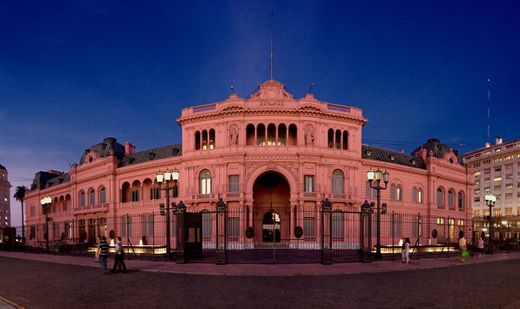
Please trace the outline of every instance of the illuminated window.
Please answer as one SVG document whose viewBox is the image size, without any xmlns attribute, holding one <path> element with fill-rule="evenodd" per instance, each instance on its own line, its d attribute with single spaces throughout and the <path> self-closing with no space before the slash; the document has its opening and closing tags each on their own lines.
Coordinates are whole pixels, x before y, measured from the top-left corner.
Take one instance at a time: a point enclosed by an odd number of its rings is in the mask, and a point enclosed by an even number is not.
<svg viewBox="0 0 520 309">
<path fill-rule="evenodd" d="M 211 194 L 211 175 L 209 171 L 207 170 L 203 170 L 200 174 L 200 186 L 199 193 L 202 194 Z"/>
</svg>

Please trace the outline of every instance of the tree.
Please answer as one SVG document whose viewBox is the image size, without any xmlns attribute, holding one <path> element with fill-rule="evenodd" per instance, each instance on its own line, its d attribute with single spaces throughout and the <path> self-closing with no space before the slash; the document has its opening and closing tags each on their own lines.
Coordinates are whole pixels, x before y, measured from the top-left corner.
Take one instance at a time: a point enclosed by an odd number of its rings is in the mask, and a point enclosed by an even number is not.
<svg viewBox="0 0 520 309">
<path fill-rule="evenodd" d="M 24 214 L 24 202 L 26 193 L 28 190 L 29 189 L 25 186 L 17 186 L 16 189 L 14 196 L 15 199 L 21 203 L 22 219 L 22 240 L 25 241 L 25 228 L 24 223 L 25 219 Z"/>
</svg>

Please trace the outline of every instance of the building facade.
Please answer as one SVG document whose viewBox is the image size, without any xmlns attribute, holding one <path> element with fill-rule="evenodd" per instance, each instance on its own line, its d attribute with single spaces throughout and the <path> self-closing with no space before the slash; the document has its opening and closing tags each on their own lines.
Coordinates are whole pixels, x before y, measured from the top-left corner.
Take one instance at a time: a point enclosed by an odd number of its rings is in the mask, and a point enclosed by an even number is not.
<svg viewBox="0 0 520 309">
<path fill-rule="evenodd" d="M 5 227 L 9 227 L 11 222 L 10 201 L 10 191 L 11 185 L 8 180 L 8 171 L 4 166 L 0 164 L 0 228 Z"/>
<path fill-rule="evenodd" d="M 37 173 L 26 199 L 29 242 L 41 239 L 44 214 L 39 200 L 44 196 L 52 197 L 48 215 L 53 218 L 48 237 L 72 239 L 82 235 L 89 238 L 113 230 L 137 243 L 145 236 L 156 244 L 164 235 L 165 225 L 146 219 L 149 214 L 157 214 L 166 196 L 155 180 L 158 171 L 179 171 L 178 196 L 171 200 L 177 203 L 182 200 L 189 211 L 208 213 L 214 210 L 219 197 L 224 200 L 229 211 L 228 232 L 230 242 L 235 241 L 241 245 L 227 248 L 260 248 L 264 242 L 307 243 L 316 243 L 321 236 L 319 213 L 325 197 L 332 202 L 334 224 L 333 235 L 341 247 L 359 248 L 360 244 L 353 239 L 359 235 L 359 220 L 348 220 L 348 213 L 356 214 L 365 200 L 374 201 L 376 197 L 367 180 L 367 171 L 379 169 L 390 173 L 389 189 L 381 191 L 382 199 L 388 206 L 387 216 L 392 215 L 391 227 L 382 229 L 382 242 L 386 245 L 397 243 L 401 236 L 407 236 L 421 244 L 455 241 L 460 230 L 469 232 L 471 228 L 470 177 L 457 151 L 433 138 L 410 154 L 362 144 L 362 131 L 367 122 L 359 108 L 319 101 L 310 93 L 297 100 L 279 81 L 269 80 L 261 84 L 258 90 L 248 98 L 241 98 L 234 92 L 224 101 L 183 109 L 177 123 L 182 127 L 182 144 L 165 146 L 138 152 L 132 143 L 119 144 L 115 138 L 108 138 L 86 150 L 78 163 L 65 173 L 52 171 Z M 210 243 L 215 241 L 215 223 L 209 214 L 204 222 L 202 236 Z M 413 218 L 405 225 L 397 214 L 410 214 Z M 301 227 L 304 236 L 294 239 L 296 227 Z M 131 217 L 145 218 L 135 224 Z M 436 238 L 431 237 L 433 229 L 437 231 Z"/>
<path fill-rule="evenodd" d="M 472 202 L 473 214 L 476 224 L 476 228 L 483 231 L 487 234 L 489 233 L 489 223 L 487 220 L 491 208 L 494 228 L 493 238 L 503 239 L 512 238 L 518 239 L 520 235 L 520 219 L 519 215 L 520 197 L 520 140 L 515 140 L 504 143 L 501 137 L 497 137 L 493 145 L 488 143 L 482 148 L 469 152 L 464 155 L 464 162 L 471 171 L 473 182 L 472 190 L 473 196 Z M 492 208 L 488 207 L 485 200 L 485 196 L 491 194 L 496 195 L 496 202 Z"/>
</svg>

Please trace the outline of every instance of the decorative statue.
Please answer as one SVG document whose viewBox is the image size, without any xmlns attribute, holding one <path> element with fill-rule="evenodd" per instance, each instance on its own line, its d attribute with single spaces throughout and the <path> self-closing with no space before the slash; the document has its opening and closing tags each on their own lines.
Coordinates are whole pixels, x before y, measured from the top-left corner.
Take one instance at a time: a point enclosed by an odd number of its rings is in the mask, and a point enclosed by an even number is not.
<svg viewBox="0 0 520 309">
<path fill-rule="evenodd" d="M 230 145 L 237 145 L 238 143 L 238 129 L 234 126 L 230 128 Z"/>
</svg>

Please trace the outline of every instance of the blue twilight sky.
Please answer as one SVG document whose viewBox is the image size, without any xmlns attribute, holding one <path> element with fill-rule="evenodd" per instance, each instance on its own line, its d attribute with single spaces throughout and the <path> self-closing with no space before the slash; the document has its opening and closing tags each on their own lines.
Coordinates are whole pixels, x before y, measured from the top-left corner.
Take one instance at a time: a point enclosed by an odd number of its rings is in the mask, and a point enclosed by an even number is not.
<svg viewBox="0 0 520 309">
<path fill-rule="evenodd" d="M 437 137 L 463 152 L 482 146 L 487 139 L 487 77 L 491 78 L 491 139 L 500 134 L 506 141 L 520 137 L 517 105 L 520 99 L 520 1 L 190 1 L 125 1 L 0 1 L 0 164 L 7 166 L 12 186 L 29 185 L 36 171 L 51 169 L 67 171 L 70 163 L 78 162 L 84 150 L 110 136 L 135 143 L 139 150 L 180 142 L 180 131 L 176 121 L 181 108 L 226 99 L 233 84 L 240 96 L 246 97 L 269 77 L 269 12 L 273 10 L 274 78 L 282 82 L 299 99 L 314 81 L 313 92 L 318 99 L 362 108 L 369 121 L 363 132 L 364 143 L 410 152 L 430 137 Z M 13 225 L 20 225 L 19 203 L 12 199 Z"/>
</svg>

